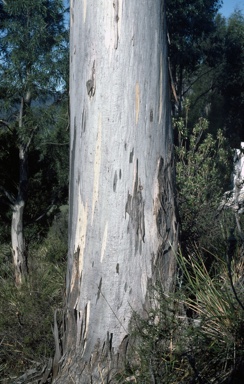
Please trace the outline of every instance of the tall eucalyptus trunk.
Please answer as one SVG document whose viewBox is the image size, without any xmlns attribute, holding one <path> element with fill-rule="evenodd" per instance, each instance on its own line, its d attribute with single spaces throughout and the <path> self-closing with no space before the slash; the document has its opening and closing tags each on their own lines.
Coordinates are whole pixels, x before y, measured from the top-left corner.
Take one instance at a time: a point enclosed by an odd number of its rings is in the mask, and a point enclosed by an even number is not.
<svg viewBox="0 0 244 384">
<path fill-rule="evenodd" d="M 148 305 L 148 291 L 151 284 L 159 278 L 165 290 L 169 291 L 173 285 L 175 268 L 175 251 L 177 240 L 177 225 L 175 217 L 171 117 L 168 76 L 165 16 L 164 5 L 161 0 L 129 1 L 115 0 L 87 1 L 73 0 L 70 5 L 71 40 L 70 96 L 71 134 L 70 157 L 70 217 L 65 319 L 62 356 L 57 383 L 94 383 L 113 382 L 116 372 L 123 366 L 130 337 L 130 325 L 133 312 L 141 314 Z"/>
</svg>

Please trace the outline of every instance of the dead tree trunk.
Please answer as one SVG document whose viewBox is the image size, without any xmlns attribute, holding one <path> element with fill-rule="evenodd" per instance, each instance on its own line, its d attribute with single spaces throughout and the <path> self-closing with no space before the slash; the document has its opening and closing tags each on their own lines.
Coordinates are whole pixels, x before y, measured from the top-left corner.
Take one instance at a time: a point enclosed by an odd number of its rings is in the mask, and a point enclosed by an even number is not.
<svg viewBox="0 0 244 384">
<path fill-rule="evenodd" d="M 167 57 L 165 14 L 162 0 L 130 1 L 115 0 L 87 1 L 71 1 L 71 46 L 70 93 L 71 117 L 69 250 L 67 276 L 67 297 L 65 315 L 65 332 L 63 340 L 64 357 L 56 383 L 94 383 L 113 382 L 113 377 L 123 363 L 130 334 L 129 327 L 133 311 L 141 313 L 147 304 L 147 294 L 150 284 L 159 278 L 167 292 L 173 284 L 175 267 L 175 251 L 177 240 L 177 227 L 174 202 L 172 140 Z"/>
</svg>

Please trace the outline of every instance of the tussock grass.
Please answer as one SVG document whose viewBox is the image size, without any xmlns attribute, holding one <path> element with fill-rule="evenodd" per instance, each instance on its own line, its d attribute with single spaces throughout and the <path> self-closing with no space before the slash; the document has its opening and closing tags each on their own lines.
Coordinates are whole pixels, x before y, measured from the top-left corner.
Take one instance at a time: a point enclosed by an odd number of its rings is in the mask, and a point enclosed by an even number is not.
<svg viewBox="0 0 244 384">
<path fill-rule="evenodd" d="M 135 315 L 133 324 L 134 336 L 137 341 L 131 350 L 131 356 L 127 363 L 129 368 L 124 377 L 124 382 L 177 384 L 202 383 L 243 383 L 244 333 L 244 312 L 236 299 L 230 282 L 228 265 L 225 259 L 211 254 L 213 262 L 209 271 L 204 263 L 204 257 L 199 249 L 192 254 L 185 257 L 180 252 L 177 257 L 183 281 L 180 289 L 169 295 L 165 295 L 160 285 L 151 288 L 150 299 L 156 303 L 155 307 L 142 318 Z M 237 288 L 240 265 L 232 261 L 231 268 L 232 277 Z M 242 289 L 237 289 L 240 301 L 244 299 L 244 293 Z"/>
</svg>

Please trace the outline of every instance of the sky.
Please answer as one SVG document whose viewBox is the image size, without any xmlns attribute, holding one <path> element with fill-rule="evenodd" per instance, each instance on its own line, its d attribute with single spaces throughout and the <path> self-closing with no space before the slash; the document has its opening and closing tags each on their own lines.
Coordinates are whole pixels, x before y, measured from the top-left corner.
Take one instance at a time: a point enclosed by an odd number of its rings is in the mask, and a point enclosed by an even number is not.
<svg viewBox="0 0 244 384">
<path fill-rule="evenodd" d="M 219 11 L 224 17 L 228 18 L 234 11 L 237 8 L 241 10 L 244 15 L 244 0 L 223 0 L 223 5 Z"/>
</svg>

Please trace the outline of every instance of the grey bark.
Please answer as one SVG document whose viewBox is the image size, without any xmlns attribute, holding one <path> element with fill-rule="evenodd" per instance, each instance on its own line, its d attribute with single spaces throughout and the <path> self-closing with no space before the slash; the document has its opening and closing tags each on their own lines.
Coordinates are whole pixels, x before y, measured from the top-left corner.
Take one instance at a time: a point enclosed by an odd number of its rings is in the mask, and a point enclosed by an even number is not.
<svg viewBox="0 0 244 384">
<path fill-rule="evenodd" d="M 167 58 L 165 14 L 162 0 L 148 1 L 92 0 L 74 1 L 70 3 L 71 39 L 70 98 L 71 109 L 70 194 L 69 249 L 67 275 L 65 319 L 63 342 L 63 358 L 57 383 L 94 383 L 113 382 L 115 373 L 123 366 L 129 339 L 131 319 L 134 311 L 141 314 L 149 304 L 148 291 L 151 284 L 158 278 L 166 291 L 170 290 L 174 281 L 175 263 L 175 252 L 177 241 L 177 225 L 175 217 L 171 118 Z"/>
<path fill-rule="evenodd" d="M 12 214 L 11 235 L 12 251 L 14 268 L 15 274 L 15 282 L 18 287 L 22 284 L 23 280 L 27 273 L 27 263 L 25 249 L 25 245 L 23 229 L 23 216 L 25 204 L 25 200 L 18 200 L 12 208 Z"/>
<path fill-rule="evenodd" d="M 28 172 L 27 173 L 28 161 L 28 150 L 32 139 L 33 133 L 32 133 L 27 143 L 19 143 L 18 150 L 19 148 L 19 177 L 18 192 L 15 200 L 12 206 L 12 213 L 11 236 L 12 251 L 16 285 L 20 286 L 27 274 L 27 261 L 24 234 L 23 218 L 24 210 L 26 202 L 27 194 Z M 23 125 L 23 119 L 25 112 L 25 107 L 30 104 L 30 96 L 28 92 L 26 99 L 22 98 L 21 99 L 19 117 L 19 129 L 22 129 Z"/>
</svg>

